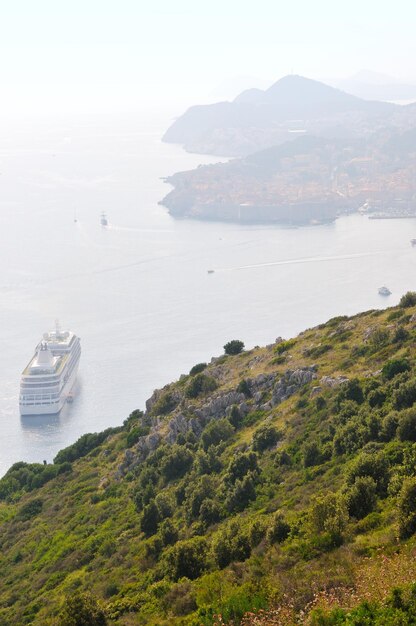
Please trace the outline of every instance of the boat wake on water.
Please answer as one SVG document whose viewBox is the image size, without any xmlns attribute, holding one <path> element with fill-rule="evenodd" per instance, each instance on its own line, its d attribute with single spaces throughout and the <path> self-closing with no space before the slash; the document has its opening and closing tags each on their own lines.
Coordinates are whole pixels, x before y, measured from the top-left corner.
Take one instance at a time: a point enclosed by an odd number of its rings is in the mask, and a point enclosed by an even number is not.
<svg viewBox="0 0 416 626">
<path fill-rule="evenodd" d="M 349 254 L 341 255 L 327 256 L 307 257 L 292 259 L 281 260 L 255 264 L 251 264 L 227 268 L 216 268 L 214 272 L 225 272 L 249 269 L 255 269 L 267 267 L 289 265 L 309 263 L 315 263 L 328 262 L 342 260 L 351 260 L 366 257 L 376 256 L 378 255 L 385 254 L 385 251 L 378 251 L 374 252 L 369 252 Z"/>
</svg>

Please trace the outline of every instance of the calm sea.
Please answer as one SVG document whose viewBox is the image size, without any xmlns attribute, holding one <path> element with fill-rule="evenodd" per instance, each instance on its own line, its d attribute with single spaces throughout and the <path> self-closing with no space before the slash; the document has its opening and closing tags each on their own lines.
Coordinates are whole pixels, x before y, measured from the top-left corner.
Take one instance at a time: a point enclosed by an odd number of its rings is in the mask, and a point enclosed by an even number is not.
<svg viewBox="0 0 416 626">
<path fill-rule="evenodd" d="M 58 450 L 75 441 L 82 434 L 121 424 L 133 409 L 141 408 L 153 390 L 177 378 L 194 364 L 220 354 L 226 340 L 241 338 L 248 347 L 270 343 L 278 336 L 288 337 L 338 314 L 347 314 L 397 303 L 403 292 L 416 288 L 416 249 L 410 246 L 410 238 L 416 237 L 416 220 L 371 221 L 360 215 L 340 219 L 332 225 L 288 229 L 173 220 L 157 203 L 168 190 L 160 177 L 218 159 L 186 154 L 180 148 L 162 144 L 160 138 L 170 119 L 147 115 L 135 118 L 44 122 L 20 125 L 0 131 L 0 348 L 0 476 L 15 460 L 51 461 Z M 65 407 L 59 417 L 20 418 L 18 408 L 19 377 L 44 332 L 53 327 L 55 318 L 82 337 L 82 353 L 75 402 Z M 110 225 L 106 230 L 100 226 L 100 211 L 106 211 Z M 383 299 L 376 290 L 385 283 L 393 294 Z"/>
</svg>

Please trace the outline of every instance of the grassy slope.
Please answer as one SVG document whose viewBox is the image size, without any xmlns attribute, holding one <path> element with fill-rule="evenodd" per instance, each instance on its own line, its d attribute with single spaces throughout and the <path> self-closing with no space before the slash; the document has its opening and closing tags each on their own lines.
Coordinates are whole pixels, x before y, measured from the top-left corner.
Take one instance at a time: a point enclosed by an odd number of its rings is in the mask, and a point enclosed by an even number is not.
<svg viewBox="0 0 416 626">
<path fill-rule="evenodd" d="M 403 476 L 403 451 L 411 449 L 412 443 L 393 438 L 390 442 L 381 434 L 383 418 L 393 410 L 395 378 L 386 384 L 379 371 L 389 359 L 406 358 L 413 371 L 398 375 L 403 383 L 415 375 L 416 324 L 410 319 L 416 307 L 364 313 L 349 319 L 337 319 L 303 333 L 285 351 L 275 345 L 224 358 L 208 366 L 203 374 L 215 376 L 219 388 L 195 399 L 183 397 L 190 379 L 186 377 L 168 387 L 164 394 L 177 392 L 185 416 L 223 390 L 235 390 L 242 379 L 251 379 L 262 373 L 282 375 L 288 370 L 317 364 L 317 377 L 284 402 L 261 412 L 248 397 L 251 412 L 228 440 L 213 450 L 222 467 L 210 473 L 202 490 L 212 489 L 212 499 L 220 504 L 221 521 L 210 524 L 189 512 L 202 475 L 195 460 L 200 441 L 180 440 L 181 448 L 190 451 L 195 459 L 184 475 L 173 480 L 159 472 L 170 449 L 169 445 L 118 478 L 117 471 L 124 460 L 129 431 L 148 422 L 135 416 L 87 455 L 72 462 L 72 471 L 65 471 L 42 486 L 27 493 L 16 486 L 0 502 L 0 624 L 59 624 L 58 614 L 65 597 L 77 590 L 91 590 L 106 610 L 111 624 L 213 624 L 216 611 L 237 622 L 246 609 L 279 607 L 263 623 L 290 623 L 299 610 L 320 606 L 352 606 L 364 599 L 381 600 L 394 585 L 407 583 L 416 576 L 414 539 L 397 540 L 397 494 Z M 379 495 L 373 511 L 361 521 L 349 516 L 338 536 L 311 526 L 311 504 L 316 494 L 345 491 L 349 468 L 364 448 L 389 458 L 389 475 L 399 486 Z M 149 470 L 158 482 L 148 499 L 162 493 L 171 504 L 171 520 L 178 533 L 179 547 L 193 538 L 203 537 L 206 543 L 199 546 L 203 562 L 194 580 L 182 578 L 173 547 L 163 543 L 160 530 L 146 538 L 141 529 L 142 509 L 140 476 Z M 239 452 L 250 451 L 253 434 L 263 424 L 275 426 L 283 436 L 277 445 L 257 453 L 259 471 L 253 476 L 256 498 L 236 510 L 229 507 L 229 495 L 234 487 L 225 477 L 230 463 Z M 361 435 L 346 454 L 333 452 L 334 437 L 352 416 L 340 418 L 342 385 L 311 393 L 323 376 L 342 376 L 359 379 L 366 399 L 352 408 L 363 422 L 373 414 L 378 425 L 372 434 Z M 229 535 L 241 537 L 246 553 L 221 569 L 213 547 L 234 519 L 236 523 Z M 267 533 L 279 509 L 292 530 L 283 542 L 272 541 Z M 369 380 L 386 389 L 387 399 L 377 408 L 368 407 Z M 310 464 L 305 461 L 305 444 L 317 442 L 317 451 Z M 159 432 L 165 433 L 170 414 L 159 416 Z M 370 326 L 386 331 L 375 335 L 363 341 Z M 288 464 L 282 462 L 282 450 L 287 452 Z M 32 501 L 38 501 L 38 510 L 28 507 Z M 407 331 L 396 340 L 398 327 Z"/>
</svg>

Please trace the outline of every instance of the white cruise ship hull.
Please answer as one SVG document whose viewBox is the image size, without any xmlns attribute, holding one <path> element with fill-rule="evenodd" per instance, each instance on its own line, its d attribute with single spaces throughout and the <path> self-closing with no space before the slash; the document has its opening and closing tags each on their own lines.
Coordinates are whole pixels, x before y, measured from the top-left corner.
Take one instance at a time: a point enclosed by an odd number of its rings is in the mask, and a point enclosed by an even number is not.
<svg viewBox="0 0 416 626">
<path fill-rule="evenodd" d="M 53 415 L 59 414 L 65 404 L 70 393 L 76 381 L 79 363 L 77 363 L 70 377 L 62 389 L 59 399 L 55 401 L 46 401 L 41 404 L 37 404 L 27 405 L 20 403 L 20 416 Z"/>
<path fill-rule="evenodd" d="M 38 345 L 34 355 L 22 374 L 20 389 L 19 407 L 21 416 L 40 415 L 55 415 L 59 413 L 69 398 L 72 402 L 71 391 L 75 383 L 81 354 L 80 339 L 70 331 L 61 332 L 58 326 L 56 330 L 44 334 L 44 338 Z"/>
</svg>

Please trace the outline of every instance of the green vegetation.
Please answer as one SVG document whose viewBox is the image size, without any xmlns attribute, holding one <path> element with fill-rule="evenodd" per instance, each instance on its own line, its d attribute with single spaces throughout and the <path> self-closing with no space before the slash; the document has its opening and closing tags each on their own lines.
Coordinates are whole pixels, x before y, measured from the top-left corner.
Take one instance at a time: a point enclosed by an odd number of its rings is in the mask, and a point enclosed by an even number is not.
<svg viewBox="0 0 416 626">
<path fill-rule="evenodd" d="M 223 358 L 222 363 L 198 364 L 189 375 L 155 393 L 146 413 L 134 410 L 121 427 L 86 435 L 57 455 L 53 464 L 15 463 L 0 481 L 0 624 L 46 626 L 111 625 L 187 626 L 297 624 L 330 626 L 340 624 L 410 624 L 416 622 L 416 590 L 407 584 L 416 577 L 416 375 L 414 308 L 410 306 L 338 318 L 308 330 L 295 339 Z"/>
<path fill-rule="evenodd" d="M 244 347 L 244 343 L 240 340 L 231 340 L 224 345 L 224 350 L 225 354 L 230 355 L 237 355 L 241 353 L 243 351 Z"/>
</svg>

